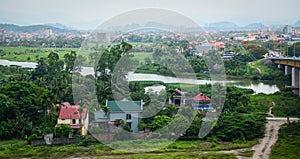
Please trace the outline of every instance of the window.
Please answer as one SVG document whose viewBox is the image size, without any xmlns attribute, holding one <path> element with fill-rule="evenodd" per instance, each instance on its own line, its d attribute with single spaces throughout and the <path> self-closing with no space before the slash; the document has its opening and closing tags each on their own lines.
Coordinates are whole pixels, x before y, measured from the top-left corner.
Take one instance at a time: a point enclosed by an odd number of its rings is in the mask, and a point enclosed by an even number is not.
<svg viewBox="0 0 300 159">
<path fill-rule="evenodd" d="M 76 124 L 76 119 L 72 119 L 72 124 Z"/>
<path fill-rule="evenodd" d="M 64 121 L 66 119 L 62 118 L 64 119 L 60 119 Z"/>
<path fill-rule="evenodd" d="M 132 124 L 133 123 L 129 122 L 127 124 L 130 129 L 132 128 Z"/>
<path fill-rule="evenodd" d="M 126 120 L 131 120 L 131 114 L 126 114 Z"/>
</svg>

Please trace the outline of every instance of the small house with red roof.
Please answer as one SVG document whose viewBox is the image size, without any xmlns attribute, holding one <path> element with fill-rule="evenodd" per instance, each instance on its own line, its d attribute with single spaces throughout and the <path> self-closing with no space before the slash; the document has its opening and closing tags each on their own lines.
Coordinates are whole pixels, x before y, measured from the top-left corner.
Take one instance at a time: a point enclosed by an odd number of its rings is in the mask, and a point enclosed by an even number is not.
<svg viewBox="0 0 300 159">
<path fill-rule="evenodd" d="M 201 93 L 197 94 L 197 95 L 193 97 L 193 108 L 199 110 L 213 110 L 213 107 L 211 105 L 211 99 L 203 93 Z"/>
<path fill-rule="evenodd" d="M 87 135 L 87 133 L 89 121 L 88 109 L 86 108 L 84 108 L 81 110 L 79 105 L 72 105 L 68 102 L 62 102 L 64 103 L 60 104 L 60 110 L 56 126 L 58 126 L 58 127 L 63 124 L 70 126 L 71 129 L 72 127 L 72 132 L 81 132 L 81 135 Z"/>
</svg>

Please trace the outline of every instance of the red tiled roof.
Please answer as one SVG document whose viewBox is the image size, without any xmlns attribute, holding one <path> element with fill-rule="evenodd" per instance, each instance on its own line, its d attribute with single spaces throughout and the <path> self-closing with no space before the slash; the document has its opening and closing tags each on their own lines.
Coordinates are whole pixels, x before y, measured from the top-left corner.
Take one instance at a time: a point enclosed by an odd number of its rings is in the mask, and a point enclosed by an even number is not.
<svg viewBox="0 0 300 159">
<path fill-rule="evenodd" d="M 201 93 L 197 95 L 192 99 L 199 101 L 204 101 L 202 100 L 210 101 L 210 98 L 205 95 L 206 94 Z"/>
<path fill-rule="evenodd" d="M 79 109 L 81 107 L 77 105 L 71 105 L 71 104 L 67 102 L 63 102 L 60 110 L 59 117 L 57 118 L 62 119 L 80 119 Z M 82 118 L 86 118 L 87 116 L 87 110 L 85 107 L 82 111 L 82 115 L 81 113 Z"/>
</svg>

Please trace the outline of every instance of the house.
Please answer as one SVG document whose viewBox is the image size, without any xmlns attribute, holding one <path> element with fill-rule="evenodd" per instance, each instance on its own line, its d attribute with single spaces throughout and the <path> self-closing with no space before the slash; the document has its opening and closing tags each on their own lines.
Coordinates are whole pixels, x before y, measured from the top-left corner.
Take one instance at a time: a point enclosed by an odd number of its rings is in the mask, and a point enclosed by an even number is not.
<svg viewBox="0 0 300 159">
<path fill-rule="evenodd" d="M 185 97 L 185 93 L 178 89 L 175 89 L 174 93 L 172 94 L 173 100 L 169 99 L 169 104 L 184 106 L 186 101 Z"/>
<path fill-rule="evenodd" d="M 80 113 L 80 106 L 78 105 L 72 105 L 68 102 L 62 102 L 64 103 L 60 104 L 60 110 L 56 126 L 58 126 L 58 127 L 63 124 L 70 126 L 72 128 L 72 132 L 75 133 L 81 132 L 81 135 L 87 135 L 88 126 L 89 122 L 89 118 L 88 109 L 84 107 Z"/>
<path fill-rule="evenodd" d="M 211 99 L 209 97 L 202 93 L 199 93 L 199 94 L 193 97 L 193 103 L 192 105 L 194 109 L 200 110 L 213 111 L 213 107 L 211 105 Z"/>
<path fill-rule="evenodd" d="M 117 124 L 116 121 L 119 120 L 123 120 L 128 127 L 134 132 L 138 132 L 138 124 L 141 118 L 142 118 L 143 106 L 143 101 L 131 101 L 127 100 L 115 101 L 108 101 L 107 99 L 106 103 L 106 107 L 109 109 L 105 112 L 103 110 L 95 112 L 95 124 L 98 126 L 103 128 L 109 132 L 113 132 L 113 131 Z"/>
</svg>

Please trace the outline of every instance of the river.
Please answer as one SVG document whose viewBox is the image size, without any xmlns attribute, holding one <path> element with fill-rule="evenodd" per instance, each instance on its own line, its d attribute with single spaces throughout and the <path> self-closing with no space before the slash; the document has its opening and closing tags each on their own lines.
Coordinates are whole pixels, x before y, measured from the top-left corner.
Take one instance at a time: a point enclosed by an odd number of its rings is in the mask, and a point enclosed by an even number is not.
<svg viewBox="0 0 300 159">
<path fill-rule="evenodd" d="M 276 84 L 269 84 L 261 82 L 256 81 L 242 80 L 227 80 L 221 81 L 203 80 L 181 79 L 173 77 L 169 77 L 160 75 L 152 74 L 141 74 L 129 73 L 128 76 L 128 80 L 131 81 L 160 81 L 166 83 L 175 83 L 196 84 L 210 84 L 218 82 L 219 83 L 225 84 L 231 86 L 235 86 L 241 88 L 246 88 L 254 90 L 255 94 L 262 93 L 267 94 L 271 94 L 280 91 L 280 90 Z M 0 65 L 7 65 L 5 66 L 14 65 L 29 68 L 35 68 L 37 64 L 38 63 L 28 62 L 17 62 L 6 60 L 0 59 Z M 83 75 L 94 74 L 94 71 L 92 67 L 82 67 L 82 69 L 80 73 Z M 164 87 L 158 86 L 152 86 L 154 87 L 149 87 L 146 89 L 152 89 L 156 91 L 158 91 L 162 89 L 164 89 Z"/>
</svg>

